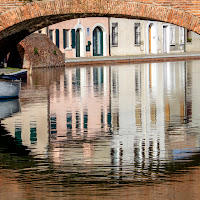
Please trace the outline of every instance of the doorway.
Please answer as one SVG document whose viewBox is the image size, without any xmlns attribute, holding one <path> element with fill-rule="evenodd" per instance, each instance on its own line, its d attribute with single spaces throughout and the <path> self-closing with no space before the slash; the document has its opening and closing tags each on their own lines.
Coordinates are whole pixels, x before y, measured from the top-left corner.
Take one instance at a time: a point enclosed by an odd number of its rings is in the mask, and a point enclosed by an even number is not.
<svg viewBox="0 0 200 200">
<path fill-rule="evenodd" d="M 103 56 L 103 32 L 101 28 L 100 27 L 96 27 L 93 32 L 93 56 Z"/>
<path fill-rule="evenodd" d="M 151 50 L 152 43 L 151 45 L 152 42 L 151 37 L 151 33 L 152 29 L 151 31 L 152 27 L 152 24 L 150 24 L 149 27 L 149 53 L 151 53 L 152 48 Z"/>
<path fill-rule="evenodd" d="M 77 29 L 76 32 L 76 57 L 80 57 L 80 29 Z"/>
<path fill-rule="evenodd" d="M 157 54 L 157 49 L 158 51 L 157 46 L 157 24 L 154 22 L 150 22 L 149 24 L 148 22 L 147 29 L 147 44 L 148 42 L 147 49 L 147 53 L 152 54 Z"/>
<path fill-rule="evenodd" d="M 163 26 L 163 53 L 167 53 L 167 26 Z"/>
<path fill-rule="evenodd" d="M 162 49 L 163 53 L 170 53 L 170 38 L 171 38 L 173 42 L 173 38 L 174 36 L 175 39 L 175 35 L 173 36 L 174 32 L 173 34 L 173 32 L 170 32 L 174 30 L 170 30 L 170 26 L 168 25 L 163 25 L 163 33 L 162 38 L 163 36 L 162 43 L 162 47 L 163 45 Z M 170 35 L 171 33 L 171 37 Z"/>
</svg>

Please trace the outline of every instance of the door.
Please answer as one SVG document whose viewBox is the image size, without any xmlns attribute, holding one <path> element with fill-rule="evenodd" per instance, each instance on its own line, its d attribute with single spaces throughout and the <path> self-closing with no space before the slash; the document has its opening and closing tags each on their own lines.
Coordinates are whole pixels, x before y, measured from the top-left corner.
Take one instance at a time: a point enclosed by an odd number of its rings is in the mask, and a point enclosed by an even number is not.
<svg viewBox="0 0 200 200">
<path fill-rule="evenodd" d="M 163 53 L 167 53 L 167 26 L 163 26 Z"/>
<path fill-rule="evenodd" d="M 103 32 L 100 27 L 96 27 L 93 32 L 93 56 L 103 56 Z"/>
<path fill-rule="evenodd" d="M 76 34 L 76 57 L 80 57 L 80 29 L 77 29 Z"/>
<path fill-rule="evenodd" d="M 149 53 L 151 53 L 151 25 L 149 25 Z"/>
</svg>

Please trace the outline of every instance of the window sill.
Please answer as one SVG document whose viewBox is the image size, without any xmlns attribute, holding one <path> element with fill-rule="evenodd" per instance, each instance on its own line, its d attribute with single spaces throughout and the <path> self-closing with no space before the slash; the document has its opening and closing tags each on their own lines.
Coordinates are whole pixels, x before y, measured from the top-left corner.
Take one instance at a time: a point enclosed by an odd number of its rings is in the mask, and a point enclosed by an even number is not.
<svg viewBox="0 0 200 200">
<path fill-rule="evenodd" d="M 113 47 L 118 47 L 118 45 L 110 45 Z"/>
<path fill-rule="evenodd" d="M 64 51 L 71 51 L 73 49 L 71 48 L 65 48 Z"/>
</svg>

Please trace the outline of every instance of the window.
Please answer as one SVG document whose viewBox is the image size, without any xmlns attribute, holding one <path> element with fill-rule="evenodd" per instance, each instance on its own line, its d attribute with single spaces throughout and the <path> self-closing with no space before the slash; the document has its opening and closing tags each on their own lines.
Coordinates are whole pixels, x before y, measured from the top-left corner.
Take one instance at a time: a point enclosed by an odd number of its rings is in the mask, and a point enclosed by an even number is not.
<svg viewBox="0 0 200 200">
<path fill-rule="evenodd" d="M 179 43 L 181 44 L 185 44 L 185 36 L 184 31 L 185 29 L 181 27 L 179 27 Z"/>
<path fill-rule="evenodd" d="M 170 25 L 170 45 L 175 45 L 175 25 Z"/>
<path fill-rule="evenodd" d="M 15 138 L 18 144 L 22 144 L 22 139 L 21 135 L 22 131 L 22 127 L 19 125 L 15 125 Z"/>
<path fill-rule="evenodd" d="M 76 37 L 76 33 L 75 29 L 71 29 L 71 47 L 74 48 L 76 47 L 75 38 Z"/>
<path fill-rule="evenodd" d="M 71 131 L 72 127 L 72 113 L 66 113 L 67 126 L 67 130 L 70 131 Z"/>
<path fill-rule="evenodd" d="M 87 27 L 87 36 L 91 35 L 90 34 L 90 29 L 91 28 Z"/>
<path fill-rule="evenodd" d="M 49 37 L 52 42 L 53 40 L 53 30 L 49 29 Z"/>
<path fill-rule="evenodd" d="M 65 48 L 69 48 L 69 30 L 67 29 L 63 29 L 63 46 L 64 50 Z"/>
<path fill-rule="evenodd" d="M 135 45 L 140 45 L 140 36 L 141 38 L 140 34 L 141 36 L 140 31 L 140 23 L 135 23 Z"/>
<path fill-rule="evenodd" d="M 59 29 L 56 29 L 56 45 L 59 49 Z"/>
<path fill-rule="evenodd" d="M 117 46 L 118 44 L 118 23 L 112 23 L 112 44 L 113 46 Z"/>
<path fill-rule="evenodd" d="M 188 30 L 187 31 L 187 42 L 192 42 L 192 31 Z"/>
<path fill-rule="evenodd" d="M 87 132 L 88 124 L 88 114 L 87 110 L 85 110 L 83 116 L 83 128 L 85 129 L 84 132 Z"/>
<path fill-rule="evenodd" d="M 31 144 L 37 144 L 37 133 L 36 122 L 31 122 L 30 125 L 30 138 Z"/>
<path fill-rule="evenodd" d="M 53 134 L 57 133 L 57 125 L 56 120 L 57 122 L 56 118 L 56 114 L 52 114 L 54 115 L 50 116 L 50 128 L 51 134 Z"/>
</svg>

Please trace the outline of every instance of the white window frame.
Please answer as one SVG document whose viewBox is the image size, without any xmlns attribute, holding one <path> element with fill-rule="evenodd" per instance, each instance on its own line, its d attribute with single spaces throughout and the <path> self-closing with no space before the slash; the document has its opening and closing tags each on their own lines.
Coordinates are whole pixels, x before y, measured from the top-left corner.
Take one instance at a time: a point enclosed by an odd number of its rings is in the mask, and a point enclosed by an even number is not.
<svg viewBox="0 0 200 200">
<path fill-rule="evenodd" d="M 185 44 L 185 29 L 183 27 L 179 27 L 179 42 L 180 46 L 181 44 Z"/>
<path fill-rule="evenodd" d="M 135 35 L 135 45 L 140 45 L 141 43 L 141 28 L 140 23 L 135 23 L 134 31 Z"/>
<path fill-rule="evenodd" d="M 118 23 L 112 23 L 112 39 L 111 37 L 112 41 L 112 46 L 118 46 Z"/>
<path fill-rule="evenodd" d="M 175 45 L 175 25 L 170 25 L 170 45 Z"/>
<path fill-rule="evenodd" d="M 49 29 L 49 34 L 48 32 L 50 40 L 53 42 L 54 42 L 54 30 L 53 29 Z"/>
<path fill-rule="evenodd" d="M 64 29 L 65 31 L 65 49 L 69 49 L 70 47 L 70 30 L 68 29 Z M 64 44 L 64 39 L 63 41 Z M 64 36 L 62 37 L 64 38 Z"/>
</svg>

